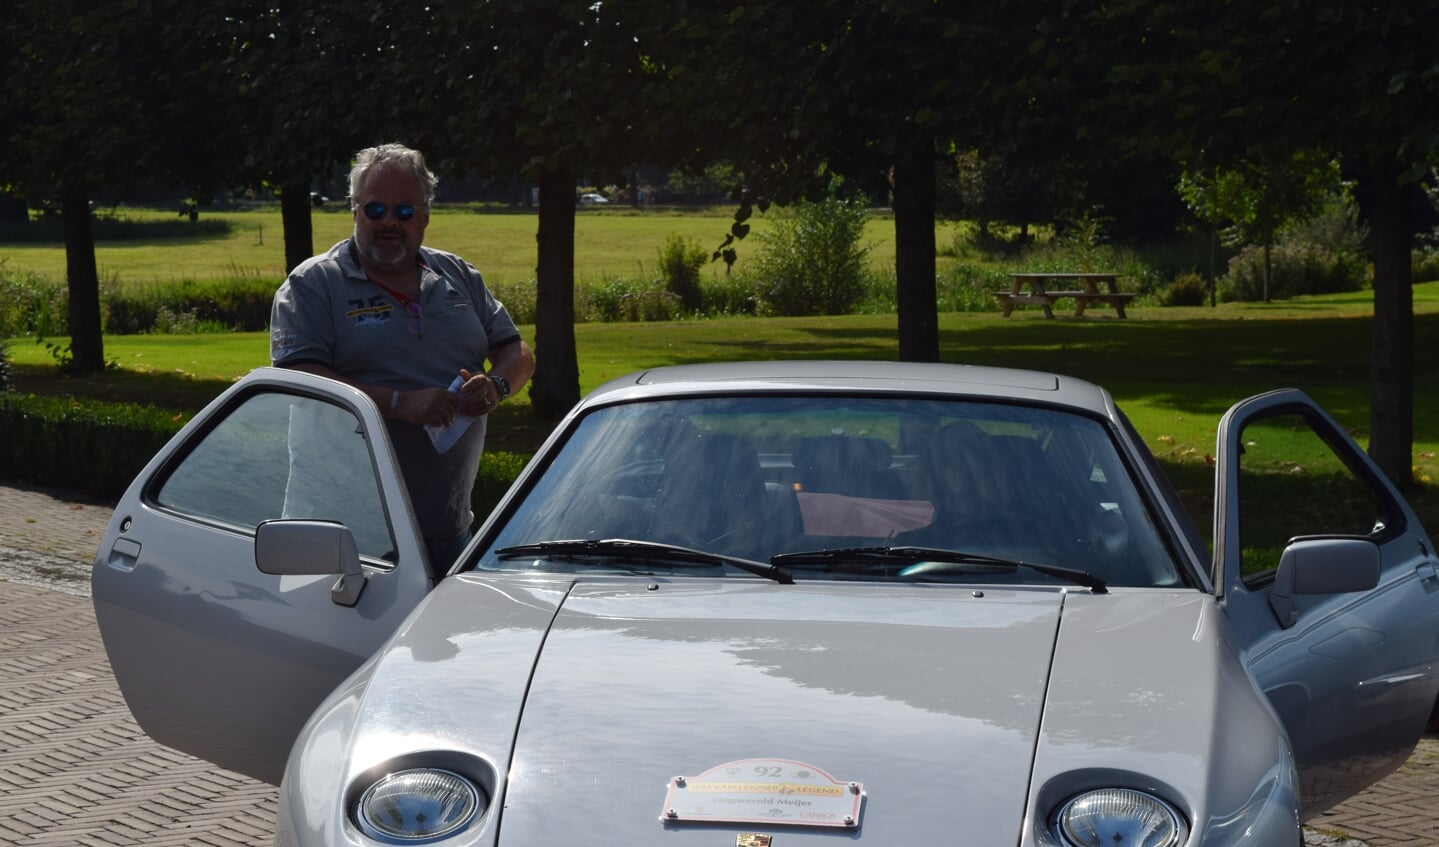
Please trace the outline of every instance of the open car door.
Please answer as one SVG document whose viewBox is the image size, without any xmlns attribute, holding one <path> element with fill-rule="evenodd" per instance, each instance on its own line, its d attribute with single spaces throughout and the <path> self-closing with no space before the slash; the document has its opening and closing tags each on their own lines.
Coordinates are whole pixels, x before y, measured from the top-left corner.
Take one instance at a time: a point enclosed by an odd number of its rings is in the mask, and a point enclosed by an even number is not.
<svg viewBox="0 0 1439 847">
<path fill-rule="evenodd" d="M 1302 788 L 1302 818 L 1310 818 L 1403 763 L 1421 734 L 1439 691 L 1439 576 L 1432 542 L 1396 489 L 1349 435 L 1302 392 L 1288 389 L 1251 398 L 1231 408 L 1219 425 L 1217 452 L 1214 581 L 1227 615 L 1244 645 L 1244 657 L 1289 733 Z"/>
<path fill-rule="evenodd" d="M 160 743 L 278 785 L 290 746 L 315 706 L 391 635 L 432 586 L 405 490 L 380 414 L 366 395 L 342 383 L 298 372 L 265 368 L 253 372 L 206 407 L 152 459 L 118 504 L 97 555 L 91 588 L 99 627 L 121 691 L 142 729 Z"/>
</svg>

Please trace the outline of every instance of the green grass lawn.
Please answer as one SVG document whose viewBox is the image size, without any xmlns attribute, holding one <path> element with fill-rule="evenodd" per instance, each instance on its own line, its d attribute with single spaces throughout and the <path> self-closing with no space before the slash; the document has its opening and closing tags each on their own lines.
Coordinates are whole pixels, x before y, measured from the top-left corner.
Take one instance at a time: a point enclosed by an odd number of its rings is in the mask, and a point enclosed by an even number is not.
<svg viewBox="0 0 1439 847">
<path fill-rule="evenodd" d="M 278 208 L 249 211 L 202 212 L 202 220 L 224 220 L 231 226 L 225 237 L 158 239 L 132 242 L 98 241 L 95 250 L 101 277 L 129 284 L 186 279 L 201 280 L 247 275 L 284 279 L 283 232 Z M 731 227 L 733 209 L 719 208 L 698 211 L 588 207 L 576 212 L 576 277 L 581 282 L 623 277 L 656 278 L 659 251 L 672 233 L 694 240 L 707 249 L 717 247 Z M 491 283 L 519 282 L 534 279 L 537 256 L 537 212 L 479 212 L 440 206 L 434 211 L 426 236 L 427 245 L 454 252 L 474 263 Z M 64 243 L 0 243 L 0 269 L 63 278 L 65 267 Z M 335 203 L 312 214 L 314 250 L 322 251 L 351 234 L 353 224 L 348 210 Z M 878 217 L 870 219 L 863 242 L 871 247 L 870 259 L 875 268 L 893 268 L 894 255 L 893 222 Z M 117 214 L 132 220 L 175 222 L 175 212 L 126 208 Z M 742 269 L 758 247 L 753 236 L 742 243 L 737 269 Z M 936 230 L 940 245 L 953 242 L 953 225 L 945 224 Z M 762 233 L 774 216 L 755 215 L 752 233 Z M 722 264 L 712 264 L 707 272 L 723 273 Z"/>
<path fill-rule="evenodd" d="M 1369 304 L 1364 293 L 1305 299 L 1288 303 L 1181 309 L 1135 308 L 1124 322 L 1095 309 L 1096 317 L 1043 319 L 1037 310 L 1019 310 L 1008 320 L 993 314 L 952 313 L 939 316 L 944 361 L 1054 371 L 1093 381 L 1110 390 L 1157 454 L 1168 461 L 1202 463 L 1212 450 L 1217 419 L 1234 400 L 1272 388 L 1294 386 L 1309 392 L 1364 444 L 1369 418 Z M 897 359 L 894 316 L 859 316 L 713 320 L 639 324 L 595 323 L 576 326 L 582 392 L 629 371 L 668 364 L 744 359 Z M 269 361 L 263 332 L 189 336 L 113 336 L 106 339 L 106 357 L 118 367 L 102 376 L 77 379 L 60 376 L 47 349 L 25 338 L 9 342 L 19 390 L 154 403 L 188 413 L 201 406 L 239 376 Z M 1421 479 L 1439 479 L 1439 373 L 1420 367 L 1415 388 L 1416 468 Z M 1420 349 L 1439 334 L 1439 282 L 1416 286 L 1416 331 Z M 509 439 L 521 450 L 538 443 L 545 429 L 529 420 L 524 396 L 509 405 Z"/>
</svg>

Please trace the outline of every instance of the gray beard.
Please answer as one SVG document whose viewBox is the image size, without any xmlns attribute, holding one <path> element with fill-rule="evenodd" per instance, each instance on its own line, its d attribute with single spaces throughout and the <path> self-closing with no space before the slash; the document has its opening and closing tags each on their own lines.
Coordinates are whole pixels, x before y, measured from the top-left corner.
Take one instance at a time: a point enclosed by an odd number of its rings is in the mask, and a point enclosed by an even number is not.
<svg viewBox="0 0 1439 847">
<path fill-rule="evenodd" d="M 400 270 L 406 265 L 411 256 L 408 246 L 403 244 L 392 247 L 373 241 L 361 248 L 364 257 L 372 264 L 379 268 L 387 270 Z"/>
</svg>

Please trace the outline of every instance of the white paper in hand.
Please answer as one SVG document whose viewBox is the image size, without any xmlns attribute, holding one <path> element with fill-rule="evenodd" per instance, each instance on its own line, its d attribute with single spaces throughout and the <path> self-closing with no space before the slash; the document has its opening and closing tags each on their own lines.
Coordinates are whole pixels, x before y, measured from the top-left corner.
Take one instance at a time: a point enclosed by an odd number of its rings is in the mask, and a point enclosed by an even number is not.
<svg viewBox="0 0 1439 847">
<path fill-rule="evenodd" d="M 457 413 L 448 426 L 426 425 L 425 429 L 431 440 L 433 445 L 437 452 L 443 454 L 455 444 L 475 419 L 474 417 Z M 447 389 L 451 393 L 457 393 L 464 380 L 460 377 L 456 377 Z"/>
</svg>

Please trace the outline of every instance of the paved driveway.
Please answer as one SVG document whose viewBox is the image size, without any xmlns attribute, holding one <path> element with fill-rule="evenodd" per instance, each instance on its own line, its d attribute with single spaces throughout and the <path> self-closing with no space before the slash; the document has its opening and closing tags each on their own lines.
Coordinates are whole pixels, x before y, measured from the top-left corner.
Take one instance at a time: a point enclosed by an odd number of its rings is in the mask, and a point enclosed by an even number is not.
<svg viewBox="0 0 1439 847">
<path fill-rule="evenodd" d="M 114 681 L 100 641 L 89 597 L 15 582 L 0 582 L 0 845 L 155 845 L 241 847 L 270 844 L 275 821 L 276 789 L 159 746 L 146 737 L 131 718 Z"/>
</svg>

